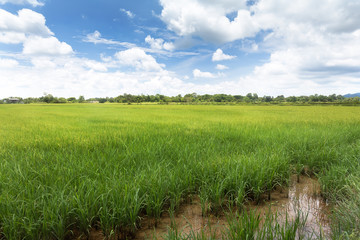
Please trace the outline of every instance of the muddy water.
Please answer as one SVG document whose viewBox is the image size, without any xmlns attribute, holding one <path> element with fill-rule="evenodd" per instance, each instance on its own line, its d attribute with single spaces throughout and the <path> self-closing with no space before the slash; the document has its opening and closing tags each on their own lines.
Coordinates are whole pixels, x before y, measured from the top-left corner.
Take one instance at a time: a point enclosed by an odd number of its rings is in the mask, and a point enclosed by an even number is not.
<svg viewBox="0 0 360 240">
<path fill-rule="evenodd" d="M 286 212 L 290 219 L 294 218 L 298 210 L 307 215 L 307 221 L 305 226 L 303 232 L 307 238 L 318 237 L 311 234 L 315 232 L 318 234 L 321 230 L 325 237 L 329 236 L 330 230 L 329 221 L 327 217 L 330 213 L 329 208 L 325 202 L 320 197 L 320 186 L 316 180 L 305 176 L 300 176 L 300 181 L 298 184 L 296 176 L 292 176 L 291 183 L 289 189 L 277 189 L 271 193 L 271 200 L 262 202 L 258 206 L 253 203 L 246 203 L 246 209 L 256 209 L 257 212 L 264 216 L 269 212 L 278 212 L 280 217 L 278 220 L 285 221 Z M 215 233 L 220 238 L 221 232 L 225 230 L 227 226 L 226 216 L 222 216 L 216 217 L 211 215 L 203 218 L 201 209 L 200 200 L 195 196 L 193 201 L 180 207 L 179 212 L 171 219 L 168 213 L 164 213 L 162 217 L 155 228 L 153 220 L 145 218 L 142 222 L 142 227 L 136 235 L 136 239 L 153 239 L 154 235 L 158 239 L 162 239 L 168 232 L 170 226 L 176 224 L 177 229 L 186 235 L 192 231 L 198 233 L 202 231 Z"/>
<path fill-rule="evenodd" d="M 308 238 L 317 238 L 319 233 L 322 232 L 323 236 L 327 238 L 330 236 L 330 223 L 328 217 L 330 213 L 330 208 L 320 196 L 320 186 L 317 180 L 315 179 L 304 176 L 300 176 L 299 182 L 297 182 L 297 177 L 293 175 L 289 189 L 278 189 L 272 192 L 270 201 L 263 202 L 259 205 L 249 204 L 246 206 L 251 209 L 255 209 L 264 216 L 271 210 L 271 212 L 278 212 L 280 216 L 280 222 L 285 221 L 286 213 L 289 219 L 293 219 L 300 212 L 306 217 L 307 221 L 302 233 Z M 318 234 L 316 236 L 312 233 Z"/>
<path fill-rule="evenodd" d="M 143 227 L 138 233 L 135 239 L 153 239 L 154 235 L 158 239 L 162 239 L 162 237 L 168 233 L 168 230 L 172 223 L 175 222 L 177 229 L 183 234 L 188 234 L 192 231 L 199 232 L 203 230 L 206 232 L 212 231 L 216 231 L 218 236 L 221 234 L 221 230 L 225 228 L 227 224 L 225 216 L 216 217 L 212 215 L 205 217 L 202 216 L 202 212 L 201 208 L 200 199 L 195 196 L 191 203 L 181 206 L 177 214 L 174 216 L 172 221 L 168 213 L 164 213 L 160 221 L 158 222 L 156 227 L 153 226 L 153 222 L 148 219 L 142 222 Z M 149 226 L 145 225 L 149 224 Z"/>
</svg>

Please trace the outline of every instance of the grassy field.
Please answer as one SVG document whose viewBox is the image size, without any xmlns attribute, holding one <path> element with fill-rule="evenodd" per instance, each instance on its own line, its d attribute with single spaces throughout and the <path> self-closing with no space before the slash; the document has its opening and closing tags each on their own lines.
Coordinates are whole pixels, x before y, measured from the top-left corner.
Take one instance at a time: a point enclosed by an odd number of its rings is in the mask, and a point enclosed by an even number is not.
<svg viewBox="0 0 360 240">
<path fill-rule="evenodd" d="M 319 178 L 324 198 L 336 203 L 333 224 L 333 239 L 359 237 L 360 205 L 360 107 L 324 106 L 199 106 L 66 104 L 61 105 L 0 105 L 0 239 L 66 239 L 75 230 L 87 235 L 91 228 L 100 228 L 106 237 L 119 231 L 130 237 L 138 228 L 140 216 L 146 215 L 158 218 L 169 209 L 175 211 L 188 194 L 198 194 L 202 202 L 203 211 L 219 212 L 225 203 L 232 202 L 240 208 L 246 199 L 258 200 L 277 185 L 286 185 L 292 173 L 302 174 L 305 168 Z"/>
</svg>

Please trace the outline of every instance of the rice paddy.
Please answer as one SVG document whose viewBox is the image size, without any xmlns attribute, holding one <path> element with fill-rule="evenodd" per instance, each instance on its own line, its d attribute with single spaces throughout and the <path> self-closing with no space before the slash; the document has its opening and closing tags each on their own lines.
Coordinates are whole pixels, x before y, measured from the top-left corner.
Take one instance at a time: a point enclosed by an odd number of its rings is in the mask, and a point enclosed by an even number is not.
<svg viewBox="0 0 360 240">
<path fill-rule="evenodd" d="M 275 188 L 288 186 L 291 174 L 307 174 L 318 179 L 322 197 L 334 206 L 331 223 L 333 239 L 355 239 L 360 236 L 360 112 L 358 107 L 330 106 L 222 106 L 154 105 L 82 104 L 46 105 L 0 105 L 0 239 L 72 239 L 82 236 L 87 237 L 93 229 L 100 230 L 104 238 L 134 239 L 144 217 L 151 218 L 155 226 L 165 212 L 176 213 L 180 206 L 192 196 L 198 196 L 203 216 L 220 214 L 229 206 L 235 206 L 239 211 L 230 222 L 227 235 L 228 239 L 269 239 L 270 235 L 277 239 L 295 239 L 297 229 L 303 225 L 302 219 L 296 218 L 283 226 L 279 226 L 277 232 L 271 235 L 270 226 L 275 226 L 276 218 L 270 215 L 261 231 L 257 226 L 258 217 L 255 213 L 243 211 L 244 204 L 250 201 L 258 203 L 265 198 L 271 198 L 271 193 Z M 183 239 L 170 231 L 166 239 Z M 191 239 L 203 239 L 198 234 Z M 247 234 L 240 229 L 249 229 Z"/>
</svg>

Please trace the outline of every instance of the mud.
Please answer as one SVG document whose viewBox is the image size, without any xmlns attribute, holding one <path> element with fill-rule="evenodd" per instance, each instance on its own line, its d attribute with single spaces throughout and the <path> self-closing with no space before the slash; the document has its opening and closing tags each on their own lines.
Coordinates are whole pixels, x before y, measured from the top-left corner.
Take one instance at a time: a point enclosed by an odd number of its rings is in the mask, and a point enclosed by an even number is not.
<svg viewBox="0 0 360 240">
<path fill-rule="evenodd" d="M 307 239 L 315 238 L 319 237 L 320 232 L 326 239 L 330 236 L 331 231 L 330 226 L 330 222 L 328 217 L 330 213 L 330 206 L 320 197 L 320 185 L 316 179 L 305 176 L 300 176 L 299 182 L 297 182 L 297 176 L 293 175 L 291 179 L 290 186 L 288 189 L 277 189 L 271 193 L 271 200 L 262 202 L 258 206 L 253 203 L 247 204 L 247 208 L 257 210 L 261 215 L 265 216 L 270 211 L 273 213 L 278 212 L 279 216 L 279 223 L 284 222 L 287 214 L 288 219 L 294 219 L 299 212 L 307 219 L 303 232 Z"/>
<path fill-rule="evenodd" d="M 330 235 L 330 223 L 327 217 L 330 213 L 329 206 L 324 202 L 320 196 L 320 186 L 316 179 L 310 178 L 302 175 L 298 184 L 297 177 L 293 175 L 289 189 L 278 188 L 271 193 L 271 201 L 263 201 L 257 205 L 252 202 L 245 203 L 245 208 L 255 210 L 259 213 L 264 216 L 270 211 L 273 213 L 278 212 L 280 223 L 285 220 L 286 213 L 289 219 L 293 219 L 299 211 L 307 217 L 306 225 L 302 231 L 306 238 L 316 238 L 321 231 L 322 236 L 326 238 Z M 226 215 L 216 216 L 211 215 L 204 217 L 202 215 L 200 200 L 195 196 L 190 204 L 182 205 L 176 215 L 171 218 L 169 213 L 165 212 L 154 228 L 154 220 L 144 218 L 141 224 L 141 228 L 136 235 L 135 239 L 155 239 L 153 238 L 162 239 L 167 234 L 169 229 L 175 225 L 179 232 L 186 234 L 193 232 L 197 233 L 204 232 L 208 234 L 212 233 L 220 238 L 222 233 L 227 227 Z M 264 199 L 267 199 L 268 197 L 264 195 Z M 317 235 L 312 234 L 315 232 Z"/>
</svg>

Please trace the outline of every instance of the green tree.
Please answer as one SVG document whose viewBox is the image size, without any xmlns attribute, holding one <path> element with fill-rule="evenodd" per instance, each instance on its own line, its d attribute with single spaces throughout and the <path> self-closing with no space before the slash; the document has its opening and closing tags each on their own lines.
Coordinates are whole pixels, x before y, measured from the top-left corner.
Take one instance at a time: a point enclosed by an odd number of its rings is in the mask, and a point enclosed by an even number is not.
<svg viewBox="0 0 360 240">
<path fill-rule="evenodd" d="M 54 102 L 54 98 L 53 95 L 44 93 L 46 95 L 44 96 L 43 96 L 41 100 L 42 100 L 42 102 L 50 103 Z"/>
<path fill-rule="evenodd" d="M 68 100 L 66 101 L 74 103 L 77 101 L 75 97 L 71 97 L 66 99 Z"/>
<path fill-rule="evenodd" d="M 79 96 L 78 102 L 81 103 L 85 102 L 85 100 L 84 96 L 80 95 L 82 96 Z"/>
</svg>

